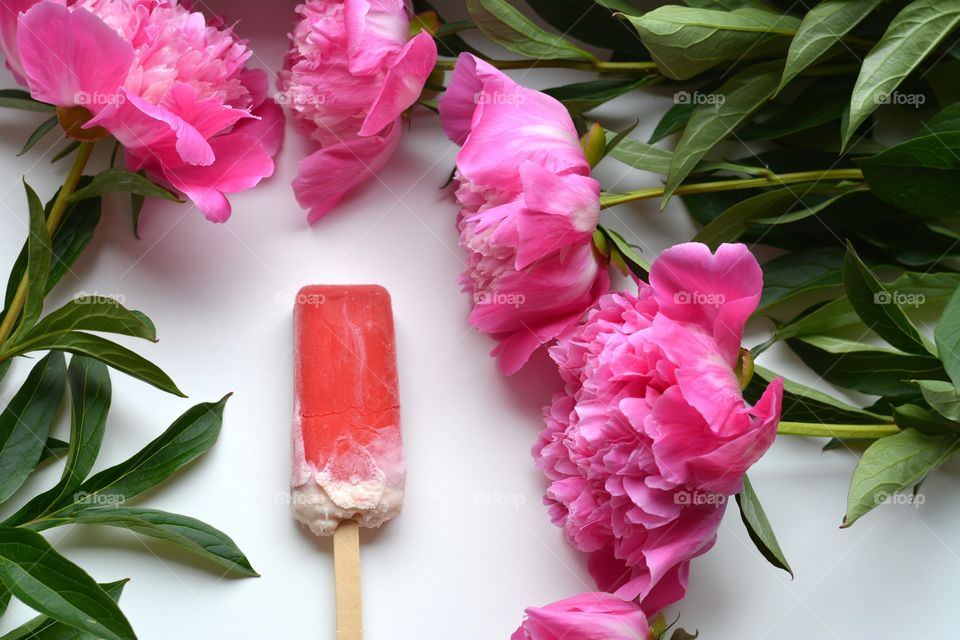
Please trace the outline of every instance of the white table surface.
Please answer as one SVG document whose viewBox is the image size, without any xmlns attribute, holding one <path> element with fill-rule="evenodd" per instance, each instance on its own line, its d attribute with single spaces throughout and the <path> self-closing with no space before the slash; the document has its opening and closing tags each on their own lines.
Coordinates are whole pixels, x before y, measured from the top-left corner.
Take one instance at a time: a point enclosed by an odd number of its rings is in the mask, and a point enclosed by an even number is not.
<svg viewBox="0 0 960 640">
<path fill-rule="evenodd" d="M 117 295 L 155 320 L 161 340 L 157 345 L 127 342 L 163 367 L 191 397 L 182 401 L 115 373 L 113 409 L 98 469 L 121 461 L 155 436 L 192 403 L 215 399 L 232 390 L 220 441 L 206 457 L 136 503 L 197 516 L 231 534 L 263 577 L 234 580 L 165 546 L 111 528 L 55 529 L 47 534 L 59 549 L 102 581 L 130 577 L 122 605 L 143 640 L 178 638 L 335 638 L 331 546 L 296 527 L 286 505 L 292 389 L 291 298 L 306 283 L 381 283 L 393 294 L 397 327 L 405 446 L 409 472 L 405 512 L 382 530 L 363 534 L 363 583 L 366 633 L 368 639 L 507 639 L 525 609 L 593 589 L 582 556 L 566 543 L 540 503 L 545 484 L 528 454 L 541 426 L 540 411 L 559 381 L 545 356 L 538 356 L 520 375 L 505 379 L 487 354 L 494 343 L 466 325 L 469 302 L 456 283 L 463 265 L 454 224 L 457 209 L 449 191 L 439 191 L 456 155 L 433 114 L 419 109 L 392 163 L 376 179 L 311 228 L 288 186 L 307 147 L 290 128 L 275 176 L 254 190 L 231 198 L 235 214 L 225 226 L 208 223 L 192 206 L 148 202 L 137 241 L 130 233 L 126 197 L 110 198 L 92 246 L 49 299 L 50 308 L 81 292 Z M 960 510 L 954 497 L 958 464 L 941 469 L 923 485 L 924 506 L 883 506 L 848 530 L 838 530 L 854 456 L 846 450 L 819 453 L 821 442 L 782 438 L 750 473 L 796 575 L 795 580 L 768 565 L 750 543 L 736 509 L 728 509 L 715 549 L 693 562 L 687 599 L 667 612 L 708 640 L 954 637 L 958 617 L 955 583 L 960 567 Z M 1 272 L 5 277 L 27 229 L 21 175 L 47 198 L 63 180 L 66 164 L 49 165 L 53 136 L 22 158 L 13 156 L 40 116 L 5 111 L 0 122 Z M 236 31 L 254 45 L 256 67 L 279 67 L 294 3 L 219 2 L 212 5 L 240 21 Z M 695 229 L 679 202 L 658 213 L 654 201 L 604 213 L 650 254 L 691 237 Z M 641 118 L 635 135 L 645 139 L 672 98 L 634 94 L 596 112 L 612 128 Z M 657 180 L 607 159 L 597 173 L 609 191 L 655 185 Z M 762 364 L 812 384 L 816 379 L 779 346 L 762 357 Z M 571 82 L 569 73 L 539 71 L 522 74 L 522 82 L 539 88 Z M 50 468 L 33 478 L 7 509 L 53 483 L 59 469 Z M 0 387 L 0 402 L 6 402 L 28 367 L 21 361 Z M 3 632 L 32 614 L 15 602 L 0 626 Z M 758 343 L 767 327 L 758 324 L 746 343 Z M 439 2 L 456 19 L 462 2 Z M 95 155 L 94 168 L 106 163 L 105 147 Z M 14 86 L 5 73 L 0 86 Z"/>
</svg>

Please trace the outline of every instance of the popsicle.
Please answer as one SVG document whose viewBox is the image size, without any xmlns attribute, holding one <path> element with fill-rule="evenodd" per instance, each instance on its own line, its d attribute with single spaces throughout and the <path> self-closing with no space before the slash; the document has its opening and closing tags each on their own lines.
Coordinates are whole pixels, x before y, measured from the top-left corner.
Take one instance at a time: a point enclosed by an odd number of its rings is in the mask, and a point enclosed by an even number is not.
<svg viewBox="0 0 960 640">
<path fill-rule="evenodd" d="M 373 285 L 310 285 L 300 290 L 295 305 L 295 347 L 292 503 L 295 517 L 320 536 L 334 535 L 339 639 L 346 640 L 360 639 L 358 527 L 378 527 L 396 515 L 402 507 L 405 472 L 401 441 L 395 343 L 390 298 L 385 288 Z"/>
</svg>

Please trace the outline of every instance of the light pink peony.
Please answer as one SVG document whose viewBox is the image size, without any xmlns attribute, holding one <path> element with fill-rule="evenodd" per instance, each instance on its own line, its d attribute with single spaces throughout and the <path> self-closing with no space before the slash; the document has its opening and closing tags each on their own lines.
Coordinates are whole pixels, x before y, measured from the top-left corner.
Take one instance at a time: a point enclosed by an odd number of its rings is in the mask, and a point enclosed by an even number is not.
<svg viewBox="0 0 960 640">
<path fill-rule="evenodd" d="M 526 616 L 520 628 L 511 636 L 512 640 L 649 640 L 650 634 L 646 616 L 636 605 L 608 593 L 597 592 L 577 595 L 540 608 L 531 607 L 525 610 Z"/>
<path fill-rule="evenodd" d="M 571 118 L 562 104 L 545 94 L 522 87 L 490 65 L 466 53 L 459 58 L 448 89 L 440 101 L 440 112 L 447 135 L 462 147 L 457 156 L 457 198 L 462 207 L 459 215 L 460 245 L 468 252 L 467 269 L 461 281 L 474 300 L 470 324 L 500 341 L 491 355 L 499 356 L 501 369 L 508 374 L 519 370 L 535 350 L 578 322 L 610 285 L 604 261 L 593 252 L 592 237 L 600 215 L 600 184 L 592 177 Z"/>
<path fill-rule="evenodd" d="M 283 114 L 277 105 L 266 98 L 267 81 L 264 72 L 244 69 L 251 52 L 230 30 L 209 26 L 201 13 L 192 12 L 174 0 L 77 0 L 69 3 L 53 0 L 4 0 L 0 12 L 0 37 L 8 68 L 27 85 L 33 98 L 58 106 L 62 122 L 86 121 L 82 128 L 92 133 L 101 128 L 123 143 L 129 170 L 144 170 L 188 196 L 209 219 L 223 223 L 232 211 L 224 194 L 246 190 L 274 172 L 273 156 L 279 148 L 283 133 Z"/>
<path fill-rule="evenodd" d="M 432 36 L 422 31 L 410 39 L 409 13 L 404 0 L 310 0 L 296 8 L 300 18 L 290 37 L 293 43 L 278 78 L 278 87 L 295 116 L 300 130 L 320 144 L 320 149 L 303 159 L 293 185 L 298 202 L 310 210 L 309 219 L 312 223 L 333 208 L 345 194 L 378 172 L 395 152 L 402 129 L 401 116 L 418 98 L 436 62 L 437 52 Z"/>
<path fill-rule="evenodd" d="M 736 372 L 744 324 L 760 299 L 763 273 L 745 245 L 722 245 L 714 256 L 705 245 L 690 242 L 667 249 L 652 265 L 650 285 L 640 282 L 637 296 L 626 292 L 606 295 L 585 322 L 550 349 L 566 385 L 545 410 L 547 427 L 533 451 L 537 465 L 551 481 L 545 500 L 553 518 L 575 547 L 590 554 L 590 569 L 600 588 L 627 599 L 640 598 L 642 608 L 651 615 L 684 595 L 690 560 L 712 547 L 729 496 L 740 491 L 743 473 L 773 444 L 780 413 L 782 380 L 772 381 L 754 408 L 745 404 Z"/>
</svg>

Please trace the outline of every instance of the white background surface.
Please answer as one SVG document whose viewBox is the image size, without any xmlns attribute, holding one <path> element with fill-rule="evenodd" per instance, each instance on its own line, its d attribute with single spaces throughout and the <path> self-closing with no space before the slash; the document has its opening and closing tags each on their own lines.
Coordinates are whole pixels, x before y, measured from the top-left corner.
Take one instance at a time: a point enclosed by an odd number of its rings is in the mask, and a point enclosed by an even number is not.
<svg viewBox="0 0 960 640">
<path fill-rule="evenodd" d="M 119 374 L 114 375 L 114 407 L 98 469 L 122 460 L 153 438 L 192 403 L 216 399 L 233 390 L 220 441 L 206 457 L 161 488 L 138 499 L 137 504 L 196 516 L 231 534 L 263 577 L 234 580 L 165 546 L 112 529 L 55 529 L 48 534 L 57 547 L 102 581 L 131 577 L 121 603 L 141 638 L 335 638 L 331 547 L 295 526 L 287 506 L 291 401 L 291 302 L 296 289 L 307 283 L 383 283 L 393 294 L 398 335 L 403 421 L 409 476 L 405 512 L 382 530 L 363 534 L 365 624 L 368 639 L 507 639 L 526 608 L 593 589 L 581 556 L 568 546 L 540 503 L 544 485 L 528 454 L 541 426 L 539 411 L 557 385 L 556 374 L 542 355 L 515 378 L 503 378 L 487 354 L 493 343 L 466 325 L 469 304 L 456 283 L 463 266 L 454 225 L 456 209 L 451 192 L 438 190 L 453 166 L 455 147 L 446 141 L 434 114 L 419 109 L 394 161 L 369 185 L 311 228 L 288 186 L 307 147 L 290 129 L 275 176 L 253 191 L 232 197 L 234 215 L 227 225 L 209 224 L 192 206 L 150 202 L 143 215 L 139 242 L 130 235 L 127 198 L 109 200 L 92 246 L 48 301 L 51 309 L 80 291 L 123 296 L 128 307 L 145 311 L 157 324 L 161 343 L 131 345 L 170 373 L 191 400 L 173 398 Z M 957 464 L 941 469 L 923 487 L 924 507 L 883 506 L 846 531 L 838 530 L 854 456 L 846 450 L 819 453 L 821 442 L 782 438 L 750 474 L 797 576 L 795 580 L 768 565 L 750 543 L 735 508 L 728 511 L 715 549 L 693 562 L 688 598 L 668 613 L 708 640 L 954 637 L 958 614 L 955 576 L 960 572 L 960 511 L 954 498 Z M 22 174 L 46 199 L 62 181 L 67 163 L 51 166 L 53 135 L 21 159 L 13 156 L 41 117 L 5 111 L 0 122 L 0 272 L 5 277 L 26 232 Z M 252 41 L 258 67 L 279 67 L 295 3 L 219 2 L 212 5 L 240 21 L 236 31 Z M 608 212 L 649 255 L 691 237 L 695 228 L 678 202 L 660 214 L 653 201 Z M 636 136 L 645 139 L 672 99 L 634 94 L 596 113 L 611 129 L 640 118 Z M 643 176 L 608 159 L 597 173 L 609 191 L 656 185 L 656 176 Z M 816 379 L 777 347 L 762 357 L 762 364 L 812 384 Z M 521 80 L 538 88 L 574 81 L 571 73 L 529 72 Z M 33 477 L 13 505 L 53 484 L 58 468 Z M 21 361 L 0 388 L 0 401 L 6 402 L 28 369 Z M 15 602 L 0 628 L 5 631 L 31 614 Z M 446 1 L 448 19 L 461 15 L 460 2 Z M 746 344 L 757 344 L 767 327 L 756 325 Z M 106 147 L 94 157 L 94 170 L 106 164 Z"/>
</svg>

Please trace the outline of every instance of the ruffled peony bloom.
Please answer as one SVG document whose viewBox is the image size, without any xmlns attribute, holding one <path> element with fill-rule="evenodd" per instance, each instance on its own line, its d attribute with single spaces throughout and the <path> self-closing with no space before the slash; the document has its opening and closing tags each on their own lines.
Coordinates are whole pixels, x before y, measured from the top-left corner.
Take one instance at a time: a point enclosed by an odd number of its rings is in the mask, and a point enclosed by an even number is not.
<svg viewBox="0 0 960 640">
<path fill-rule="evenodd" d="M 404 0 L 309 0 L 297 8 L 300 19 L 290 37 L 293 43 L 277 80 L 284 102 L 291 108 L 301 131 L 320 144 L 320 149 L 303 159 L 293 186 L 298 202 L 310 211 L 309 220 L 313 222 L 332 209 L 347 193 L 379 171 L 391 157 L 398 144 L 402 126 L 401 116 L 418 98 L 436 63 L 437 51 L 432 35 L 422 31 L 411 39 L 408 9 Z"/>
<path fill-rule="evenodd" d="M 511 636 L 512 640 L 649 640 L 650 634 L 646 616 L 637 606 L 608 593 L 598 592 L 581 594 L 540 608 L 531 607 L 525 610 L 526 616 L 520 628 Z"/>
<path fill-rule="evenodd" d="M 544 501 L 574 547 L 590 554 L 589 567 L 599 587 L 626 599 L 640 598 L 643 609 L 650 615 L 684 596 L 690 560 L 713 546 L 728 497 L 740 490 L 744 473 L 773 444 L 780 413 L 783 381 L 773 380 L 755 406 L 745 405 L 737 372 L 743 326 L 760 299 L 763 278 L 759 265 L 744 245 L 722 245 L 714 256 L 705 245 L 690 242 L 667 249 L 652 265 L 650 285 L 640 282 L 638 294 L 622 293 L 606 295 L 585 322 L 551 348 L 565 385 L 545 410 L 547 427 L 533 451 L 537 464 L 551 482 Z"/>
<path fill-rule="evenodd" d="M 9 69 L 27 85 L 33 98 L 58 106 L 59 119 L 70 136 L 92 139 L 111 133 L 124 146 L 127 166 L 134 171 L 142 169 L 188 196 L 209 219 L 223 223 L 232 211 L 224 194 L 246 190 L 274 172 L 273 156 L 279 148 L 283 133 L 283 114 L 277 105 L 266 97 L 267 81 L 264 72 L 244 69 L 251 52 L 230 30 L 209 26 L 201 13 L 192 12 L 174 0 L 77 0 L 69 3 L 53 0 L 19 0 L 4 2 L 0 14 L 0 36 Z"/>
<path fill-rule="evenodd" d="M 518 85 L 495 68 L 466 53 L 460 57 L 449 86 L 440 103 L 440 113 L 447 136 L 462 146 L 457 157 L 457 198 L 462 207 L 458 220 L 461 246 L 468 252 L 467 269 L 461 281 L 474 300 L 470 324 L 500 341 L 491 355 L 499 356 L 501 369 L 507 374 L 518 371 L 534 351 L 577 323 L 610 285 L 604 262 L 593 252 L 592 236 L 600 215 L 600 185 L 592 177 L 571 118 L 564 106 L 550 96 Z"/>
</svg>

